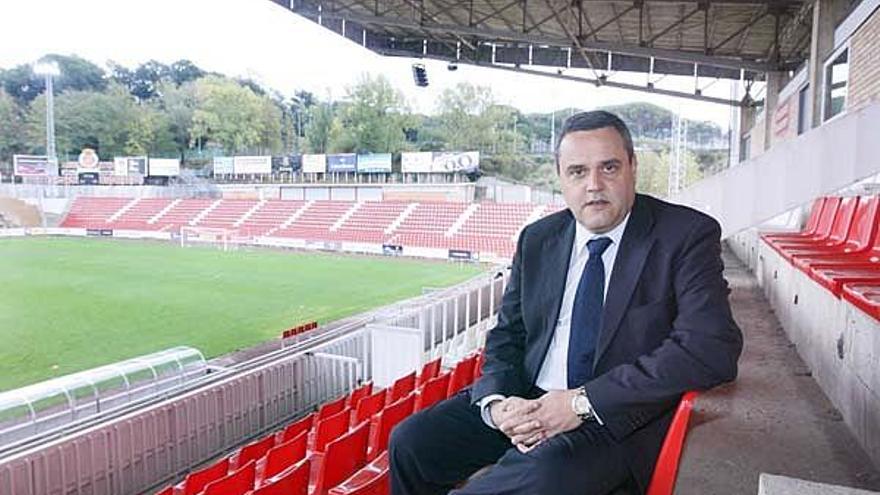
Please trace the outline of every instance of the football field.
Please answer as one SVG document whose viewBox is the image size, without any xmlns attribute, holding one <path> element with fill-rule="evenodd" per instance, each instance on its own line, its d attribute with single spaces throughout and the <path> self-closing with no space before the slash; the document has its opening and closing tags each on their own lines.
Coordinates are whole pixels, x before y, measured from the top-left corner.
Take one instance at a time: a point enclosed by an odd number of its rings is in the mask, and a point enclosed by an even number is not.
<svg viewBox="0 0 880 495">
<path fill-rule="evenodd" d="M 164 243 L 78 238 L 20 238 L 0 240 L 0 391 L 65 374 L 180 345 L 193 346 L 210 358 L 278 337 L 283 329 L 315 319 L 321 324 L 422 293 L 422 288 L 453 285 L 479 273 L 480 266 L 397 259 L 255 250 L 223 252 L 212 248 L 183 248 Z"/>
</svg>

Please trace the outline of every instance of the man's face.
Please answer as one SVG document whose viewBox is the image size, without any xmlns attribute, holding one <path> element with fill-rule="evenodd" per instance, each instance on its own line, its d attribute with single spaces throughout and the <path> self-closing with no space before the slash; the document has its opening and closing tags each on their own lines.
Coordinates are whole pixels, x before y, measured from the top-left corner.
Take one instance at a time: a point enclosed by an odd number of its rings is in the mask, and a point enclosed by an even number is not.
<svg viewBox="0 0 880 495">
<path fill-rule="evenodd" d="M 561 186 L 565 202 L 577 220 L 585 227 L 594 233 L 604 233 L 616 227 L 625 217 L 632 207 L 635 198 L 636 160 L 630 160 L 621 136 L 612 126 L 599 129 L 586 131 L 577 131 L 567 134 L 560 143 L 558 161 Z"/>
</svg>

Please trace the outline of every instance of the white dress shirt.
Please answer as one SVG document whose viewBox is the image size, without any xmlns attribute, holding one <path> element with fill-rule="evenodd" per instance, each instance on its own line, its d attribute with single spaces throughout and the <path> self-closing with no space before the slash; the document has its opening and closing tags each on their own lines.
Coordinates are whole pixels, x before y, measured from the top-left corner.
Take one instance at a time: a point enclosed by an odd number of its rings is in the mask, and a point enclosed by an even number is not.
<svg viewBox="0 0 880 495">
<path fill-rule="evenodd" d="M 592 232 L 577 221 L 575 223 L 575 237 L 573 243 L 561 306 L 551 342 L 536 380 L 536 386 L 546 391 L 567 389 L 567 367 L 572 308 L 581 276 L 589 257 L 588 242 L 597 237 L 608 237 L 612 241 L 602 255 L 605 274 L 604 295 L 607 295 L 615 260 L 621 240 L 630 216 L 629 212 L 621 223 L 610 231 L 600 234 Z M 491 419 L 488 407 L 491 403 L 506 398 L 499 394 L 492 394 L 480 400 L 479 405 L 482 418 L 489 427 L 496 428 Z M 601 419 L 597 417 L 598 422 L 602 423 Z"/>
</svg>

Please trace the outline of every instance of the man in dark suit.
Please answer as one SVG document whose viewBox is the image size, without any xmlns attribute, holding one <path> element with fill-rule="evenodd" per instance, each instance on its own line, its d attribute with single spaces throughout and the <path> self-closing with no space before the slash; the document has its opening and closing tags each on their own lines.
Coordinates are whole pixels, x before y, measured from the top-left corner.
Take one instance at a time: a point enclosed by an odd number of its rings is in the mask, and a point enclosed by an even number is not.
<svg viewBox="0 0 880 495">
<path fill-rule="evenodd" d="M 572 116 L 564 124 L 557 147 L 557 169 L 567 208 L 529 225 L 522 231 L 496 325 L 487 335 L 482 377 L 469 389 L 407 419 L 393 431 L 390 448 L 392 495 L 464 494 L 604 494 L 623 489 L 643 494 L 677 403 L 684 391 L 707 389 L 735 378 L 743 338 L 731 315 L 720 253 L 720 227 L 715 220 L 694 210 L 635 193 L 637 163 L 629 131 L 619 118 L 606 112 L 586 112 Z M 453 489 L 482 467 L 489 465 L 488 471 Z"/>
</svg>

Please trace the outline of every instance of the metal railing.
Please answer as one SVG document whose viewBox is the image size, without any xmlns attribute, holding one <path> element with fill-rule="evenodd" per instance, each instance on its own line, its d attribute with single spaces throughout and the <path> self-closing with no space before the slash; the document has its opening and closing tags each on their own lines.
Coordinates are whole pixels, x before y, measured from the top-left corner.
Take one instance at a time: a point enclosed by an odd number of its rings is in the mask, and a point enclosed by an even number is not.
<svg viewBox="0 0 880 495">
<path fill-rule="evenodd" d="M 417 325 L 427 337 L 426 356 L 448 351 L 450 360 L 478 344 L 494 317 L 507 275 L 503 272 L 494 272 L 458 286 L 426 295 L 352 319 L 348 324 L 322 332 L 300 345 L 272 352 L 230 369 L 211 374 L 198 386 L 173 396 L 140 403 L 136 407 L 72 427 L 64 434 L 44 437 L 39 442 L 0 455 L 0 495 L 36 494 L 135 494 L 148 492 L 177 479 L 193 468 L 278 428 L 322 403 L 349 391 L 362 381 L 370 379 L 372 366 L 368 342 L 371 335 L 365 326 L 371 322 L 404 322 Z"/>
</svg>

